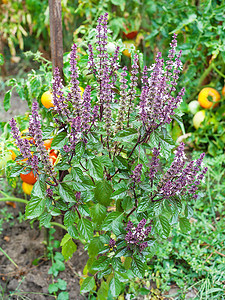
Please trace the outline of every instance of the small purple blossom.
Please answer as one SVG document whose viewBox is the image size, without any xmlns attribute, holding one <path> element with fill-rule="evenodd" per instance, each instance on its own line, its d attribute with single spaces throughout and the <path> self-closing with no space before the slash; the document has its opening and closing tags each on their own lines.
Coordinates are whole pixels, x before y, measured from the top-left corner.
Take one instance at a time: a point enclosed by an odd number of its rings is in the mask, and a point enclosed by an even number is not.
<svg viewBox="0 0 225 300">
<path fill-rule="evenodd" d="M 128 231 L 125 237 L 125 241 L 127 242 L 128 248 L 130 248 L 134 246 L 138 247 L 140 252 L 142 252 L 144 248 L 146 248 L 148 244 L 147 243 L 146 239 L 147 239 L 149 234 L 151 231 L 151 226 L 148 226 L 146 229 L 145 226 L 147 221 L 145 220 L 147 219 L 142 219 L 137 225 L 135 228 L 134 224 L 130 221 L 129 220 L 126 229 L 126 231 Z"/>
<path fill-rule="evenodd" d="M 150 164 L 149 171 L 149 178 L 152 183 L 158 170 L 156 169 L 158 168 L 160 159 L 158 157 L 160 154 L 160 148 L 158 148 L 158 149 L 154 147 L 152 151 L 153 152 L 153 156 Z"/>
<path fill-rule="evenodd" d="M 109 242 L 109 248 L 114 248 L 116 244 L 116 241 L 115 240 L 111 238 Z"/>
<path fill-rule="evenodd" d="M 132 173 L 131 177 L 135 183 L 141 182 L 141 173 L 143 165 L 142 164 L 138 164 L 132 172 L 133 174 Z"/>
</svg>

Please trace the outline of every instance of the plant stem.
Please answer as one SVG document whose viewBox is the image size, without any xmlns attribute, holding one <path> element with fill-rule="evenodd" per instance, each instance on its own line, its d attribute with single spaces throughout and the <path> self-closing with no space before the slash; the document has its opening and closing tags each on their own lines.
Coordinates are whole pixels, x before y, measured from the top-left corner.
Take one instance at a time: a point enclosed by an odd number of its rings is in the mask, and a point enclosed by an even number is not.
<svg viewBox="0 0 225 300">
<path fill-rule="evenodd" d="M 13 261 L 5 251 L 0 247 L 0 251 L 13 263 L 16 267 L 17 268 L 19 268 L 17 264 Z"/>
<path fill-rule="evenodd" d="M 53 226 L 57 226 L 67 231 L 67 228 L 63 225 L 59 223 L 55 222 L 51 222 L 49 223 Z"/>
<path fill-rule="evenodd" d="M 28 204 L 29 201 L 28 201 L 24 199 L 13 197 L 7 197 L 3 198 L 0 198 L 0 202 L 8 201 L 17 202 Z"/>
</svg>

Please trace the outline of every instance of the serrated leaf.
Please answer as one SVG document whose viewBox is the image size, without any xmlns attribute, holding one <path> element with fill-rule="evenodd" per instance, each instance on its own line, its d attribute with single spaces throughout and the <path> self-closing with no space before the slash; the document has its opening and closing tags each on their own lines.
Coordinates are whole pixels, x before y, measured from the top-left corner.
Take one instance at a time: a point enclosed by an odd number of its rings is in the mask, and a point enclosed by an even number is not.
<svg viewBox="0 0 225 300">
<path fill-rule="evenodd" d="M 183 233 L 187 233 L 190 232 L 191 228 L 190 223 L 188 219 L 184 217 L 180 217 L 179 220 L 179 224 L 180 228 Z"/>
<path fill-rule="evenodd" d="M 88 246 L 88 253 L 90 258 L 93 257 L 94 257 L 98 254 L 100 249 L 104 246 L 103 242 L 100 239 L 100 237 L 93 237 Z"/>
<path fill-rule="evenodd" d="M 107 212 L 106 207 L 102 205 L 99 203 L 96 204 L 91 207 L 90 208 L 90 214 L 93 222 L 97 223 L 99 226 L 105 218 Z"/>
<path fill-rule="evenodd" d="M 97 271 L 102 271 L 108 268 L 108 267 L 110 263 L 109 257 L 108 259 L 106 256 L 101 256 L 96 260 L 94 261 L 91 267 L 92 270 Z"/>
<path fill-rule="evenodd" d="M 54 137 L 52 141 L 51 147 L 55 149 L 59 149 L 63 147 L 65 145 L 66 141 L 66 139 L 67 133 L 63 131 L 64 132 L 61 132 Z"/>
<path fill-rule="evenodd" d="M 143 198 L 143 200 L 142 198 L 138 204 L 137 212 L 140 213 L 140 212 L 144 212 L 149 209 L 150 205 L 150 200 L 145 198 Z"/>
<path fill-rule="evenodd" d="M 113 277 L 110 282 L 109 288 L 111 293 L 113 297 L 115 297 L 119 296 L 120 292 L 121 292 L 122 286 L 120 282 L 117 278 Z"/>
<path fill-rule="evenodd" d="M 127 129 L 120 131 L 117 133 L 114 139 L 117 141 L 128 142 L 132 141 L 132 140 L 137 138 L 138 134 L 136 129 L 134 128 L 127 128 Z"/>
<path fill-rule="evenodd" d="M 24 167 L 25 166 L 23 166 L 19 164 L 15 164 L 10 171 L 10 177 L 15 177 L 19 176 L 22 171 Z"/>
<path fill-rule="evenodd" d="M 167 238 L 169 235 L 171 227 L 170 226 L 169 222 L 165 216 L 158 216 L 157 220 L 156 218 L 155 228 L 160 236 L 164 238 Z"/>
<path fill-rule="evenodd" d="M 103 177 L 103 168 L 101 163 L 96 156 L 94 159 L 89 159 L 87 163 L 87 168 L 89 172 L 90 176 L 97 180 L 102 179 Z"/>
<path fill-rule="evenodd" d="M 97 300 L 103 300 L 107 299 L 109 287 L 107 283 L 103 281 L 101 284 L 101 286 L 97 293 Z"/>
<path fill-rule="evenodd" d="M 99 182 L 98 182 L 94 191 L 96 201 L 101 204 L 107 206 L 110 204 L 111 200 L 110 198 L 112 194 L 113 190 L 111 185 L 107 180 L 103 180 Z"/>
<path fill-rule="evenodd" d="M 86 278 L 85 278 L 81 285 L 80 292 L 81 293 L 85 293 L 89 292 L 93 290 L 95 286 L 95 282 L 94 277 L 88 277 Z"/>
<path fill-rule="evenodd" d="M 73 225 L 68 226 L 67 229 L 68 232 L 72 238 L 77 239 L 78 239 L 79 235 L 76 227 L 74 226 L 76 225 L 71 224 Z"/>
<path fill-rule="evenodd" d="M 87 241 L 89 241 L 93 235 L 93 226 L 90 220 L 83 218 L 81 218 L 78 223 L 78 230 L 81 236 Z"/>
<path fill-rule="evenodd" d="M 67 233 L 68 234 L 65 234 L 60 243 L 60 246 L 62 246 L 70 240 L 73 238 Z"/>
<path fill-rule="evenodd" d="M 75 251 L 76 253 L 77 248 L 77 245 L 70 239 L 62 245 L 62 255 L 64 256 L 65 260 L 66 261 L 68 261 L 73 255 Z"/>
<path fill-rule="evenodd" d="M 59 193 L 63 200 L 67 202 L 76 202 L 76 199 L 75 194 L 71 188 L 65 183 L 60 183 L 59 186 Z"/>
<path fill-rule="evenodd" d="M 145 265 L 139 258 L 135 257 L 134 257 L 131 263 L 131 269 L 132 271 L 137 277 L 142 278 L 143 278 L 145 270 Z"/>
<path fill-rule="evenodd" d="M 186 218 L 189 219 L 193 216 L 193 210 L 191 206 L 187 204 L 185 207 L 185 209 L 184 213 Z"/>
<path fill-rule="evenodd" d="M 5 96 L 3 102 L 4 107 L 5 111 L 8 111 L 11 106 L 10 102 L 11 96 L 11 94 L 12 90 L 8 90 L 5 94 Z"/>
<path fill-rule="evenodd" d="M 45 227 L 50 228 L 51 226 L 50 222 L 52 217 L 49 213 L 46 212 L 42 214 L 39 218 L 40 226 L 44 226 Z"/>
<path fill-rule="evenodd" d="M 29 219 L 33 219 L 38 217 L 44 212 L 46 200 L 43 194 L 40 186 L 39 181 L 37 181 L 34 186 L 31 194 L 31 198 L 29 202 L 26 207 L 26 217 Z M 37 196 L 38 195 L 40 196 Z"/>
<path fill-rule="evenodd" d="M 71 226 L 75 221 L 76 219 L 76 213 L 74 211 L 70 210 L 66 212 L 64 216 L 64 225 L 67 227 Z"/>
<path fill-rule="evenodd" d="M 120 230 L 120 229 L 123 225 L 122 223 L 124 216 L 123 218 L 123 213 L 119 212 L 111 212 L 104 221 L 104 223 L 102 225 L 102 230 L 109 231 L 113 231 L 116 235 L 121 233 Z"/>
</svg>

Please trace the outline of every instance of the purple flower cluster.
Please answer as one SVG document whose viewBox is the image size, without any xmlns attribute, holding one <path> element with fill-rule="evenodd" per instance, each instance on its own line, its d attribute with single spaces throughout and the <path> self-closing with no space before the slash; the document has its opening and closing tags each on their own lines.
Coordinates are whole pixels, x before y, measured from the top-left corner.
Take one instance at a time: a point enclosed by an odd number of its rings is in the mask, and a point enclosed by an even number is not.
<svg viewBox="0 0 225 300">
<path fill-rule="evenodd" d="M 111 238 L 109 242 L 109 248 L 112 249 L 115 247 L 116 243 L 116 241 L 115 240 Z"/>
<path fill-rule="evenodd" d="M 121 74 L 120 83 L 121 83 L 120 87 L 120 91 L 119 106 L 118 112 L 117 116 L 116 123 L 115 133 L 123 129 L 123 124 L 125 120 L 125 116 L 127 112 L 128 100 L 128 95 L 127 88 L 128 88 L 126 76 L 127 76 L 127 66 L 123 67 Z"/>
<path fill-rule="evenodd" d="M 55 172 L 53 167 L 49 159 L 49 155 L 44 145 L 43 138 L 43 136 L 41 128 L 40 116 L 38 113 L 38 104 L 37 102 L 33 102 L 32 109 L 32 113 L 30 117 L 29 124 L 29 135 L 34 138 L 36 148 L 36 152 L 39 154 L 38 156 L 43 164 L 44 168 L 44 172 L 50 176 L 50 177 L 54 177 L 55 176 Z M 33 156 L 35 160 L 38 161 L 37 157 Z"/>
<path fill-rule="evenodd" d="M 143 166 L 142 164 L 138 164 L 132 172 L 133 174 L 132 173 L 131 177 L 135 183 L 141 182 L 141 176 L 142 166 Z"/>
<path fill-rule="evenodd" d="M 207 168 L 205 167 L 201 169 L 202 162 L 205 155 L 204 153 L 201 154 L 199 160 L 189 162 L 185 167 L 185 162 L 184 145 L 182 142 L 177 149 L 175 153 L 175 157 L 173 162 L 171 166 L 164 175 L 161 180 L 158 186 L 158 191 L 166 200 L 172 196 L 179 195 L 179 194 L 183 195 L 186 193 L 192 194 L 193 198 L 197 198 L 196 192 L 200 183 L 207 171 Z"/>
<path fill-rule="evenodd" d="M 153 182 L 153 181 L 158 170 L 157 167 L 158 169 L 160 159 L 158 157 L 160 154 L 160 148 L 158 148 L 158 149 L 154 147 L 152 151 L 153 152 L 153 156 L 151 162 L 150 161 L 149 171 L 149 175 L 148 175 L 151 182 Z"/>
<path fill-rule="evenodd" d="M 130 248 L 133 246 L 139 247 L 138 248 L 141 253 L 148 245 L 147 241 L 145 240 L 147 239 L 149 234 L 151 231 L 151 226 L 148 226 L 146 229 L 145 226 L 147 221 L 145 220 L 147 219 L 142 219 L 136 227 L 134 225 L 131 221 L 128 221 L 126 229 L 128 232 L 125 237 L 125 241 L 127 242 L 128 248 L 132 249 Z"/>
<path fill-rule="evenodd" d="M 174 93 L 176 88 L 178 76 L 182 69 L 182 64 L 180 60 L 181 52 L 176 55 L 176 48 L 177 44 L 176 39 L 176 35 L 174 35 L 171 44 L 170 43 L 171 48 L 169 51 L 168 59 L 165 64 L 160 52 L 157 55 L 155 61 L 156 61 L 149 70 L 151 72 L 150 77 L 147 81 L 147 72 L 146 67 L 144 67 L 142 81 L 143 85 L 140 102 L 139 109 L 139 115 L 141 120 L 143 124 L 149 132 L 157 128 L 163 124 L 170 123 L 175 110 L 178 106 L 181 101 L 184 94 L 184 89 L 183 87 L 175 98 Z"/>
</svg>

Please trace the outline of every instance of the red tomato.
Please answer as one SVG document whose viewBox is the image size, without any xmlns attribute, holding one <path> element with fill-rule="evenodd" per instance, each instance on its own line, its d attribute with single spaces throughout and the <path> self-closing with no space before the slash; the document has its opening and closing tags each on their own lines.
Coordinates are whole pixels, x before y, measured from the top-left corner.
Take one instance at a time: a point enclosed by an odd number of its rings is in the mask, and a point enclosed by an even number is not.
<svg viewBox="0 0 225 300">
<path fill-rule="evenodd" d="M 128 39 L 133 39 L 137 36 L 138 32 L 139 31 L 132 31 L 127 33 L 123 32 L 123 35 Z"/>
<path fill-rule="evenodd" d="M 55 164 L 57 157 L 57 155 L 54 150 L 51 150 L 49 156 L 49 158 L 53 166 Z"/>
<path fill-rule="evenodd" d="M 35 184 L 36 180 L 37 182 L 37 178 L 34 174 L 32 170 L 30 173 L 26 174 L 20 174 L 20 176 L 23 182 L 25 182 L 32 185 Z"/>
</svg>

